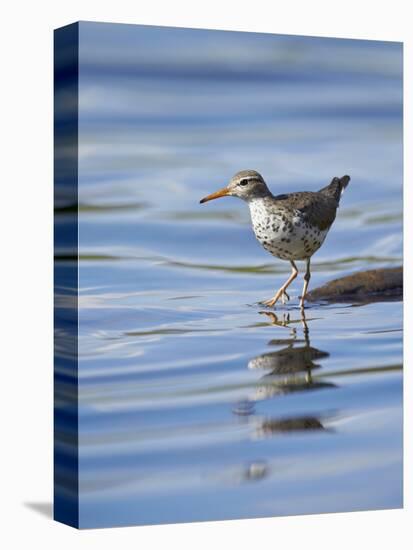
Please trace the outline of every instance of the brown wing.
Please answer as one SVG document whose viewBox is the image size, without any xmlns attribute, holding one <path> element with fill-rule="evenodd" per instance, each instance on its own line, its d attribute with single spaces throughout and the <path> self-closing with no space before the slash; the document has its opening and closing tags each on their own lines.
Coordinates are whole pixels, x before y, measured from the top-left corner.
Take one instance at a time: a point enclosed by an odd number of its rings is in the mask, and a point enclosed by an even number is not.
<svg viewBox="0 0 413 550">
<path fill-rule="evenodd" d="M 299 192 L 273 197 L 278 201 L 282 201 L 284 207 L 293 210 L 299 210 L 307 222 L 321 230 L 328 229 L 331 225 L 336 217 L 337 203 L 334 199 L 327 196 L 319 192 Z"/>
</svg>

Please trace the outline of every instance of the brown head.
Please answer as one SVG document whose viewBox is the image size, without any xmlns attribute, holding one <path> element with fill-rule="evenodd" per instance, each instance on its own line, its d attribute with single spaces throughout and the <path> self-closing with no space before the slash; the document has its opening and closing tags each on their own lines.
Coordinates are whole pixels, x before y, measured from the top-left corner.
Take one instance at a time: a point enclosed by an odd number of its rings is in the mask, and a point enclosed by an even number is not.
<svg viewBox="0 0 413 550">
<path fill-rule="evenodd" d="M 200 203 L 204 203 L 211 200 L 226 196 L 234 196 L 248 202 L 254 199 L 272 195 L 266 184 L 262 176 L 257 172 L 253 170 L 244 170 L 235 174 L 231 179 L 227 186 L 207 196 L 200 200 Z"/>
</svg>

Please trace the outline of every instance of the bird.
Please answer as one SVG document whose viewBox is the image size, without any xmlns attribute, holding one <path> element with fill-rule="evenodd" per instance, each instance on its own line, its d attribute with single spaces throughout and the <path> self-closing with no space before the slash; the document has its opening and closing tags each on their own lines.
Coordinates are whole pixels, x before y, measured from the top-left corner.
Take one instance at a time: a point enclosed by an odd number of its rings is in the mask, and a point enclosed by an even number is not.
<svg viewBox="0 0 413 550">
<path fill-rule="evenodd" d="M 253 228 L 256 237 L 265 250 L 277 258 L 290 262 L 292 270 L 288 279 L 277 291 L 273 297 L 259 303 L 271 308 L 281 299 L 283 304 L 290 299 L 287 289 L 298 275 L 297 261 L 306 261 L 303 290 L 300 299 L 300 308 L 304 309 L 306 296 L 311 275 L 311 258 L 322 245 L 335 219 L 341 196 L 350 181 L 350 176 L 334 177 L 329 184 L 316 192 L 307 191 L 273 195 L 261 174 L 254 170 L 243 170 L 236 173 L 225 187 L 201 199 L 200 204 L 222 197 L 229 196 L 240 198 L 248 204 Z"/>
</svg>

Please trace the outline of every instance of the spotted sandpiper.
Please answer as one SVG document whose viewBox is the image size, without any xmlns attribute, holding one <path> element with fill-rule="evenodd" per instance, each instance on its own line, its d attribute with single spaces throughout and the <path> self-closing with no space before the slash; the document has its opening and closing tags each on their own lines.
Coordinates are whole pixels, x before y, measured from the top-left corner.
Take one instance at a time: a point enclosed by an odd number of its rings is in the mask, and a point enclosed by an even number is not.
<svg viewBox="0 0 413 550">
<path fill-rule="evenodd" d="M 226 196 L 235 196 L 248 203 L 253 227 L 256 238 L 269 253 L 276 257 L 290 262 L 292 271 L 288 279 L 279 289 L 272 298 L 261 303 L 272 308 L 280 298 L 283 303 L 290 298 L 286 290 L 299 273 L 295 261 L 303 259 L 306 263 L 303 291 L 300 301 L 300 307 L 304 309 L 304 302 L 311 274 L 310 262 L 313 255 L 322 245 L 331 226 L 334 222 L 342 193 L 350 181 L 350 177 L 346 175 L 340 178 L 334 177 L 329 185 L 316 192 L 296 192 L 274 196 L 267 186 L 262 176 L 254 170 L 243 170 L 234 175 L 227 186 L 203 198 L 200 203 Z"/>
</svg>

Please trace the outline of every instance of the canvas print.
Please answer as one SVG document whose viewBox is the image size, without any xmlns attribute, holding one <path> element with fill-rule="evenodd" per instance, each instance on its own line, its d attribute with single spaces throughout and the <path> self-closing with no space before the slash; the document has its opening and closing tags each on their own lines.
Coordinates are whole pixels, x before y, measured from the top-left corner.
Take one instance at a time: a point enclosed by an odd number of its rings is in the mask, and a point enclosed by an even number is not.
<svg viewBox="0 0 413 550">
<path fill-rule="evenodd" d="M 402 43 L 84 22 L 55 30 L 55 519 L 78 528 L 91 528 L 402 508 L 402 332 L 403 328 L 402 219 Z"/>
</svg>

